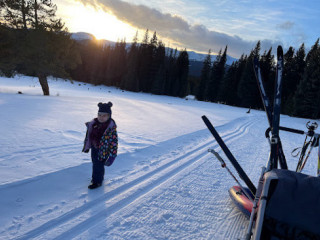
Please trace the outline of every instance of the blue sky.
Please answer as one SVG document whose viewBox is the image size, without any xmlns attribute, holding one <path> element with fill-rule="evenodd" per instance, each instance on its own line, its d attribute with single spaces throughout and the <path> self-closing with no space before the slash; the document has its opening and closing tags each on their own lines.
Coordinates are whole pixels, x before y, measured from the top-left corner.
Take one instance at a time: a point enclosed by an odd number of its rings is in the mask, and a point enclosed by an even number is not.
<svg viewBox="0 0 320 240">
<path fill-rule="evenodd" d="M 62 12 L 66 5 L 73 6 L 74 10 L 81 5 L 92 11 L 99 11 L 101 15 L 105 14 L 113 17 L 117 21 L 106 20 L 110 25 L 108 29 L 107 24 L 101 25 L 102 20 L 92 21 L 93 17 L 88 13 L 88 24 L 100 26 L 101 31 L 109 32 L 109 38 L 125 38 L 129 42 L 138 29 L 141 38 L 147 28 L 152 32 L 156 31 L 159 37 L 168 46 L 183 48 L 202 52 L 206 52 L 210 49 L 216 52 L 228 45 L 228 54 L 234 57 L 238 57 L 243 53 L 248 54 L 258 40 L 262 41 L 262 51 L 281 44 L 285 49 L 292 45 L 296 50 L 303 42 L 309 49 L 320 36 L 320 0 L 307 0 L 303 1 L 293 0 L 255 0 L 204 0 L 200 1 L 190 0 L 137 0 L 133 1 L 125 0 L 56 0 L 58 11 Z M 69 30 L 81 31 L 81 26 L 74 25 Z M 70 13 L 66 25 L 72 18 Z M 82 18 L 87 19 L 84 11 Z M 90 26 L 88 30 L 82 29 L 90 33 Z M 69 15 L 66 10 L 64 16 Z"/>
</svg>

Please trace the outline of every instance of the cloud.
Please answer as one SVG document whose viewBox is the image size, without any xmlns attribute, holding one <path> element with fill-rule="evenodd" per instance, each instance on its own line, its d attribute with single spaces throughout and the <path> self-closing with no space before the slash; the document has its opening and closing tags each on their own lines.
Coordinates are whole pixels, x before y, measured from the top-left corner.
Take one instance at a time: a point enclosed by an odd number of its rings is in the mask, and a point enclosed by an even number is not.
<svg viewBox="0 0 320 240">
<path fill-rule="evenodd" d="M 243 53 L 248 54 L 253 49 L 257 42 L 258 41 L 247 41 L 238 36 L 234 36 L 208 29 L 206 26 L 198 24 L 199 25 L 191 25 L 186 20 L 179 16 L 161 12 L 156 9 L 141 5 L 136 5 L 119 0 L 77 0 L 84 4 L 102 8 L 106 11 L 111 12 L 120 20 L 140 29 L 148 29 L 151 31 L 156 31 L 159 36 L 169 39 L 176 43 L 181 47 L 198 51 L 207 52 L 210 48 L 213 52 L 217 52 L 228 44 L 228 55 L 235 57 L 240 57 Z M 266 46 L 266 50 L 273 46 L 275 50 L 277 45 L 281 44 L 280 42 L 276 42 L 269 40 L 262 40 L 261 43 L 262 47 Z"/>
<path fill-rule="evenodd" d="M 277 25 L 277 27 L 284 30 L 288 30 L 292 29 L 295 24 L 294 23 L 290 21 L 285 21 L 287 22 L 284 22 L 280 24 Z"/>
</svg>

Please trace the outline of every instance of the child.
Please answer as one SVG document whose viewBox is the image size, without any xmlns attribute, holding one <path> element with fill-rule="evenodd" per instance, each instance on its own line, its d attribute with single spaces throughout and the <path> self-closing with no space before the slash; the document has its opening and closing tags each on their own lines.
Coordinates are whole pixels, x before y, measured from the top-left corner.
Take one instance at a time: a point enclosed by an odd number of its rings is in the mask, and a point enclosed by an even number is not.
<svg viewBox="0 0 320 240">
<path fill-rule="evenodd" d="M 111 102 L 105 103 L 100 102 L 98 105 L 99 108 L 98 113 L 98 117 L 93 119 L 91 122 L 86 122 L 87 131 L 82 152 L 88 153 L 91 147 L 92 171 L 92 177 L 91 184 L 87 187 L 90 189 L 94 189 L 102 185 L 104 177 L 105 170 L 103 165 L 111 166 L 117 156 L 118 140 L 116 126 L 117 128 L 115 121 L 111 117 L 112 112 L 111 108 L 113 104 Z"/>
</svg>

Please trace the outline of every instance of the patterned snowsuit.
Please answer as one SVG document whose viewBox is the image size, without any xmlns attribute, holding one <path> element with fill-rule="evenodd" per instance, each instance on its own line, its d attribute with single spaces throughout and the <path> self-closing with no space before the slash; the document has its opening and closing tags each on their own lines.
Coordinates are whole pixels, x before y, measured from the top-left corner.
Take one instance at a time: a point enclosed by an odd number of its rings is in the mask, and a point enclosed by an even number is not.
<svg viewBox="0 0 320 240">
<path fill-rule="evenodd" d="M 87 130 L 86 136 L 84 142 L 83 152 L 89 152 L 89 149 L 91 149 L 91 156 L 93 165 L 92 168 L 92 182 L 94 183 L 101 184 L 103 180 L 105 171 L 104 166 L 105 165 L 110 167 L 117 156 L 118 141 L 117 130 L 116 122 L 112 119 L 108 120 L 109 123 L 101 138 L 98 142 L 99 142 L 99 146 L 94 146 L 93 143 L 92 134 L 93 128 L 95 124 L 99 124 L 97 118 L 95 118 L 90 122 L 86 122 Z"/>
</svg>

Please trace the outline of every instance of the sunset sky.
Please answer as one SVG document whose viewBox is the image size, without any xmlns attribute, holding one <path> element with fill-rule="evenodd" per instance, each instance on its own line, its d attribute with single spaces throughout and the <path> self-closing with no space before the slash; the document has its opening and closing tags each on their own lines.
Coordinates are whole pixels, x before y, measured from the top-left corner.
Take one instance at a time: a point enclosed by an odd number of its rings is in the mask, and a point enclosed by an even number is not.
<svg viewBox="0 0 320 240">
<path fill-rule="evenodd" d="M 70 32 L 86 32 L 91 33 L 99 39 L 106 39 L 114 41 L 125 38 L 127 42 L 131 41 L 138 30 L 140 41 L 148 28 L 152 35 L 155 30 L 159 38 L 164 42 L 166 46 L 184 48 L 201 52 L 207 52 L 210 48 L 215 53 L 228 44 L 228 54 L 234 57 L 238 57 L 243 53 L 248 54 L 258 41 L 262 40 L 262 51 L 281 44 L 285 49 L 292 45 L 296 50 L 304 42 L 308 50 L 320 36 L 320 0 L 280 0 L 203 0 L 199 1 L 191 0 L 137 0 L 133 1 L 125 0 L 53 0 L 58 8 L 57 15 L 63 19 Z"/>
</svg>

